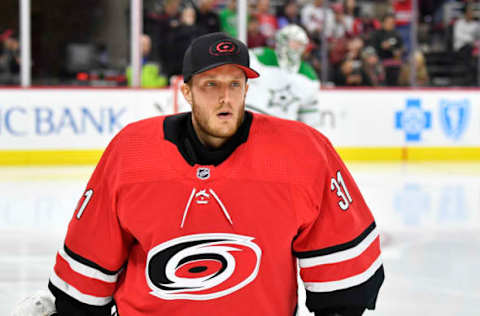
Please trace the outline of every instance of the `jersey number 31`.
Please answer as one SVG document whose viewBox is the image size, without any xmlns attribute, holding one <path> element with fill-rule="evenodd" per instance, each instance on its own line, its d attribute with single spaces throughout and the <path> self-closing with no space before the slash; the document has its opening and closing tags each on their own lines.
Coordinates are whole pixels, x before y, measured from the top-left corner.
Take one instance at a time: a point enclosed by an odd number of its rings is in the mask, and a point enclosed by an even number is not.
<svg viewBox="0 0 480 316">
<path fill-rule="evenodd" d="M 331 191 L 336 191 L 337 196 L 341 199 L 338 203 L 338 204 L 343 211 L 349 210 L 348 209 L 350 205 L 353 201 L 350 195 L 342 176 L 340 172 L 341 171 L 337 171 L 336 178 L 332 178 L 331 181 L 331 188 L 330 186 Z"/>
</svg>

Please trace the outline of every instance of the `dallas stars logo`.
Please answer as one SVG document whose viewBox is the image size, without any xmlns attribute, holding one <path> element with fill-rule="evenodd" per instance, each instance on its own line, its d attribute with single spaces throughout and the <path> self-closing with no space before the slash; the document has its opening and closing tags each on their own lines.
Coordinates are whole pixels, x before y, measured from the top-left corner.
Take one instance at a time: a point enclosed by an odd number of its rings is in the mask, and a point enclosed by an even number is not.
<svg viewBox="0 0 480 316">
<path fill-rule="evenodd" d="M 287 84 L 285 87 L 277 89 L 269 89 L 270 96 L 268 104 L 268 107 L 279 107 L 284 113 L 288 112 L 288 108 L 294 103 L 300 101 L 299 97 L 295 96 L 291 90 L 291 85 Z"/>
</svg>

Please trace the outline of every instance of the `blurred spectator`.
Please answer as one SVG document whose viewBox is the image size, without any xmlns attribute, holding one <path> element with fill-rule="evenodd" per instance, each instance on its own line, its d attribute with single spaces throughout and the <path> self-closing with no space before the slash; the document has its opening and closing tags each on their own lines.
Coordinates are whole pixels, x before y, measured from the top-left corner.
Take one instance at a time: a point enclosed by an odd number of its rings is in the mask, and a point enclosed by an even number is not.
<svg viewBox="0 0 480 316">
<path fill-rule="evenodd" d="M 295 0 L 288 0 L 281 8 L 277 18 L 278 24 L 278 28 L 280 29 L 289 24 L 295 24 L 300 25 L 301 23 L 298 4 Z"/>
<path fill-rule="evenodd" d="M 386 77 L 386 85 L 391 86 L 396 86 L 398 82 L 398 77 L 402 60 L 403 46 L 403 41 L 399 33 L 395 29 L 395 16 L 391 13 L 387 13 L 382 20 L 382 28 L 374 32 L 371 36 L 371 44 L 375 49 L 385 69 Z"/>
<path fill-rule="evenodd" d="M 217 32 L 220 31 L 220 19 L 218 15 L 214 9 L 215 0 L 200 0 L 200 4 L 196 10 L 196 17 L 197 21 L 196 24 L 206 30 L 207 33 Z"/>
<path fill-rule="evenodd" d="M 309 34 L 309 37 L 317 42 L 321 37 L 322 31 L 325 23 L 325 30 L 327 37 L 331 36 L 333 27 L 335 23 L 334 18 L 334 13 L 328 6 L 324 10 L 324 0 L 313 0 L 313 2 L 309 3 L 302 8 L 301 13 L 301 18 L 302 24 L 306 29 Z"/>
<path fill-rule="evenodd" d="M 471 50 L 473 47 L 475 40 L 479 38 L 479 34 L 480 30 L 479 22 L 474 19 L 473 10 L 472 5 L 466 5 L 464 9 L 464 13 L 463 17 L 455 21 L 454 26 L 454 50 L 457 51 L 467 48 Z"/>
<path fill-rule="evenodd" d="M 332 64 L 334 76 L 334 82 L 338 85 L 363 85 L 365 80 L 364 80 L 361 66 L 362 64 L 361 55 L 364 45 L 363 39 L 360 37 L 356 37 L 349 39 L 344 39 L 343 42 L 345 42 L 344 51 L 331 51 L 330 58 Z M 362 76 L 360 82 L 357 82 L 358 73 Z M 341 40 L 337 40 L 338 44 Z M 346 61 L 351 61 L 351 63 Z"/>
<path fill-rule="evenodd" d="M 226 33 L 235 38 L 237 38 L 237 32 L 238 34 L 237 25 L 237 0 L 229 0 L 227 6 L 219 12 L 220 26 L 221 31 Z"/>
<path fill-rule="evenodd" d="M 350 39 L 349 39 L 347 43 L 347 50 L 345 58 L 353 60 L 360 60 L 362 51 L 364 48 L 364 42 L 362 38 L 360 37 L 354 37 Z"/>
<path fill-rule="evenodd" d="M 411 80 L 410 76 L 411 70 L 411 62 L 415 62 L 415 67 L 416 71 L 415 82 L 416 86 L 428 86 L 430 82 L 426 64 L 424 54 L 420 51 L 415 51 L 413 58 L 409 63 L 402 65 L 399 77 L 399 86 L 411 86 Z"/>
<path fill-rule="evenodd" d="M 361 35 L 365 40 L 369 41 L 372 33 L 377 30 L 381 28 L 381 22 L 375 18 L 371 8 L 365 6 L 360 8 L 359 13 L 359 17 L 354 20 L 354 24 L 353 31 L 355 35 Z"/>
<path fill-rule="evenodd" d="M 162 10 L 160 14 L 150 12 L 152 13 L 147 14 L 145 24 L 145 33 L 152 38 L 152 47 L 151 60 L 160 62 L 163 66 L 167 64 L 167 57 L 168 47 L 166 39 L 173 29 L 179 26 L 180 22 L 180 4 L 181 0 L 164 0 Z"/>
<path fill-rule="evenodd" d="M 392 4 L 395 16 L 396 29 L 402 38 L 404 45 L 404 49 L 403 53 L 408 55 L 410 51 L 411 41 L 410 37 L 411 27 L 411 23 L 413 15 L 412 12 L 412 0 L 392 0 Z"/>
<path fill-rule="evenodd" d="M 166 67 L 166 73 L 169 79 L 174 75 L 178 75 L 182 73 L 183 56 L 186 50 L 193 39 L 208 32 L 202 25 L 196 25 L 196 11 L 191 7 L 185 7 L 182 11 L 181 16 L 180 25 L 170 33 L 167 39 L 169 49 L 167 53 L 168 61 Z"/>
<path fill-rule="evenodd" d="M 464 66 L 465 76 L 465 85 L 471 85 L 475 83 L 475 72 L 471 70 L 476 68 L 474 55 L 475 42 L 480 36 L 480 25 L 478 21 L 474 20 L 473 11 L 473 7 L 471 4 L 467 4 L 464 9 L 464 16 L 461 18 L 455 21 L 453 28 L 453 46 L 458 58 L 459 63 Z"/>
<path fill-rule="evenodd" d="M 385 72 L 383 67 L 374 48 L 369 46 L 363 50 L 361 55 L 362 65 L 365 80 L 364 85 L 367 86 L 380 86 L 384 85 L 385 77 Z"/>
<path fill-rule="evenodd" d="M 356 0 L 343 0 L 344 15 L 352 22 L 348 22 L 352 24 L 350 32 L 352 36 L 356 36 L 361 35 L 366 39 L 365 33 L 369 33 L 373 30 L 380 28 L 380 23 L 377 21 L 378 24 L 376 28 L 371 26 L 371 19 L 368 14 L 369 10 L 371 11 L 371 9 L 366 9 L 369 7 L 363 6 L 364 7 L 358 6 Z"/>
<path fill-rule="evenodd" d="M 423 17 L 425 21 L 431 21 L 431 24 L 435 26 L 443 23 L 444 22 L 445 4 L 452 2 L 457 2 L 454 0 L 423 0 L 418 2 L 420 16 Z"/>
<path fill-rule="evenodd" d="M 3 43 L 14 34 L 12 29 L 3 29 L 5 30 L 0 29 L 0 44 L 1 42 L 3 46 Z M 0 52 L 3 52 L 3 48 L 5 47 L 1 46 L 0 47 Z"/>
<path fill-rule="evenodd" d="M 360 35 L 361 33 L 360 34 L 361 29 L 360 29 L 359 25 L 361 25 L 360 12 L 360 8 L 357 4 L 356 0 L 343 0 L 344 15 L 347 17 L 347 20 L 350 19 L 352 24 L 351 29 L 351 35 Z"/>
<path fill-rule="evenodd" d="M 313 2 L 307 3 L 301 10 L 301 24 L 307 31 L 309 37 L 313 43 L 314 47 L 308 56 L 308 60 L 320 77 L 324 73 L 333 73 L 329 71 L 331 65 L 328 65 L 328 69 L 323 69 L 322 58 L 323 60 L 323 44 L 328 45 L 328 43 L 322 43 L 322 33 L 325 28 L 325 35 L 327 39 L 331 37 L 335 22 L 334 14 L 332 10 L 324 0 L 309 0 Z M 331 51 L 341 51 L 343 57 L 346 41 L 335 41 L 331 44 L 330 49 L 326 48 L 327 54 L 329 50 L 332 57 Z"/>
<path fill-rule="evenodd" d="M 345 14 L 343 4 L 339 3 L 331 5 L 334 13 L 334 23 L 332 31 L 330 38 L 339 39 L 351 36 L 353 32 L 353 23 L 354 21 L 353 16 L 347 15 Z"/>
<path fill-rule="evenodd" d="M 348 43 L 349 41 L 345 38 L 341 38 L 339 39 L 335 39 L 330 41 L 329 50 L 329 63 L 330 63 L 332 67 L 336 68 L 339 64 L 341 62 L 344 60 L 348 50 Z"/>
<path fill-rule="evenodd" d="M 143 58 L 142 61 L 141 88 L 156 88 L 163 87 L 167 85 L 167 78 L 160 73 L 160 68 L 157 63 L 149 62 L 148 58 L 151 51 L 152 44 L 151 40 L 149 36 L 145 34 L 141 35 L 142 53 Z M 132 81 L 132 68 L 128 66 L 126 74 L 129 87 Z"/>
<path fill-rule="evenodd" d="M 261 33 L 260 29 L 260 25 L 256 17 L 255 16 L 251 16 L 248 22 L 247 37 L 247 46 L 250 48 L 260 47 L 267 46 L 267 38 Z"/>
<path fill-rule="evenodd" d="M 345 59 L 341 64 L 340 68 L 336 72 L 334 81 L 335 85 L 340 86 L 361 86 L 365 85 L 366 80 L 365 79 L 365 75 L 362 68 L 362 64 L 360 60 L 355 60 Z"/>
<path fill-rule="evenodd" d="M 329 60 L 334 69 L 339 66 L 339 63 L 346 59 L 353 60 L 360 60 L 361 58 L 360 54 L 364 46 L 364 40 L 360 37 L 354 37 L 349 39 L 347 38 L 343 38 L 332 41 L 331 49 L 329 55 Z"/>
<path fill-rule="evenodd" d="M 0 47 L 1 45 L 0 54 L 0 84 L 11 85 L 15 85 L 19 84 L 20 60 L 20 47 L 18 39 L 13 36 L 13 30 L 8 29 L 0 34 Z"/>
<path fill-rule="evenodd" d="M 259 26 L 261 34 L 266 38 L 268 46 L 273 46 L 275 41 L 274 38 L 275 33 L 278 28 L 277 17 L 271 12 L 272 10 L 270 6 L 270 0 L 258 0 L 253 16 L 257 19 Z"/>
<path fill-rule="evenodd" d="M 357 5 L 356 0 L 343 0 L 343 5 L 345 14 L 352 17 L 358 16 L 358 12 L 359 8 Z"/>
</svg>

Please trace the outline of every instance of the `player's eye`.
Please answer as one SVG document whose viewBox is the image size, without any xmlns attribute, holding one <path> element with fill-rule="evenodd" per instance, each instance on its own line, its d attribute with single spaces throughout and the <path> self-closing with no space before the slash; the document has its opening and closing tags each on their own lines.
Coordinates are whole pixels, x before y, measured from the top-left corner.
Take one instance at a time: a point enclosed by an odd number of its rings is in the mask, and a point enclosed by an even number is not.
<svg viewBox="0 0 480 316">
<path fill-rule="evenodd" d="M 235 81 L 231 83 L 231 86 L 234 87 L 241 87 L 241 85 L 239 81 Z"/>
<path fill-rule="evenodd" d="M 215 87 L 216 86 L 216 82 L 212 81 L 208 81 L 207 83 L 206 81 L 206 86 L 211 87 Z"/>
</svg>

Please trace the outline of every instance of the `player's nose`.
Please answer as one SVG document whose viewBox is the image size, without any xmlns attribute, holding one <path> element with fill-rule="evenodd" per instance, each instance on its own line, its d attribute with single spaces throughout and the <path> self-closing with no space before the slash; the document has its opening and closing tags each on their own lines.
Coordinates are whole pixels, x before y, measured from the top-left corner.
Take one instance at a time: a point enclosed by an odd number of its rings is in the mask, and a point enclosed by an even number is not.
<svg viewBox="0 0 480 316">
<path fill-rule="evenodd" d="M 232 93 L 229 88 L 228 85 L 224 85 L 226 86 L 223 86 L 219 94 L 219 103 L 222 104 L 229 104 L 231 103 Z"/>
</svg>

